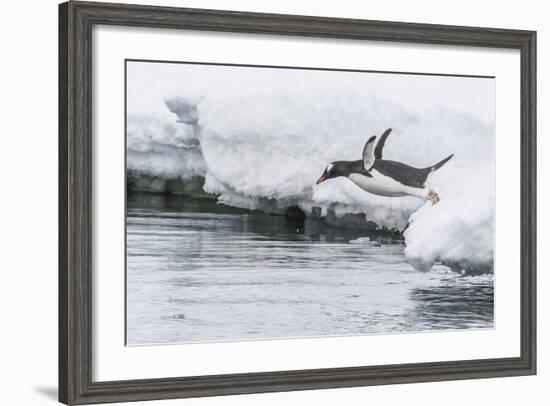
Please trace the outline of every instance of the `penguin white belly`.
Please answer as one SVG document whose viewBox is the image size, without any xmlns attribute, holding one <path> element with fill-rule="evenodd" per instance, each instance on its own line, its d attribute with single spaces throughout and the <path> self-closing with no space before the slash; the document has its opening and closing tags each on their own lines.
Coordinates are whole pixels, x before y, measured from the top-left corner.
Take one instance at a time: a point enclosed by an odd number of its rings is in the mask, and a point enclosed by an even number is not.
<svg viewBox="0 0 550 406">
<path fill-rule="evenodd" d="M 428 192 L 426 189 L 413 187 L 405 185 L 388 176 L 382 174 L 374 169 L 370 171 L 372 178 L 358 173 L 351 173 L 348 177 L 350 180 L 362 189 L 373 194 L 391 197 L 397 197 L 410 195 L 424 199 Z"/>
</svg>

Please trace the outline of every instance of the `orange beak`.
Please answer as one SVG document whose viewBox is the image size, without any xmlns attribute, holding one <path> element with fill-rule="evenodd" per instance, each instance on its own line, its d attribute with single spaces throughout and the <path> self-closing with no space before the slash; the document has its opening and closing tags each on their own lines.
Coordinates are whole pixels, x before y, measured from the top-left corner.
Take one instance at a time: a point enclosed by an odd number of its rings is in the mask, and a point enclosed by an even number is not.
<svg viewBox="0 0 550 406">
<path fill-rule="evenodd" d="M 321 176 L 316 182 L 316 185 L 318 185 L 327 179 L 326 178 L 325 176 Z"/>
</svg>

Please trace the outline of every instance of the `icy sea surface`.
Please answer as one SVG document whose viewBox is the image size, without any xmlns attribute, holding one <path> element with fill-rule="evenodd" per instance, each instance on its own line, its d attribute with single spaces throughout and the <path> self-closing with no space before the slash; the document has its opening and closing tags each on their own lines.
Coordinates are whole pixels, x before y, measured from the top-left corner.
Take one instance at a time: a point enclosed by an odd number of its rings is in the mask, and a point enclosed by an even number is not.
<svg viewBox="0 0 550 406">
<path fill-rule="evenodd" d="M 211 200 L 165 195 L 130 193 L 128 197 L 127 240 L 127 345 L 215 341 L 249 340 L 277 338 L 350 335 L 493 327 L 493 275 L 465 276 L 453 272 L 438 263 L 427 274 L 416 271 L 405 261 L 403 242 L 389 236 L 371 235 L 364 231 L 331 227 L 317 219 L 270 215 L 222 206 Z"/>
</svg>

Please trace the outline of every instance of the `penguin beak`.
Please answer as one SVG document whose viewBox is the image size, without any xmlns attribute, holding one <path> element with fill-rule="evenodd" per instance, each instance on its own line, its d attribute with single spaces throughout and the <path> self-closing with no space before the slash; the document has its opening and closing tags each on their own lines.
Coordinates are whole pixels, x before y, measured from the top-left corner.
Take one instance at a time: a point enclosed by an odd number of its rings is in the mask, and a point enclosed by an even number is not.
<svg viewBox="0 0 550 406">
<path fill-rule="evenodd" d="M 326 180 L 326 178 L 323 174 L 316 182 L 316 185 L 318 185 L 324 181 Z"/>
</svg>

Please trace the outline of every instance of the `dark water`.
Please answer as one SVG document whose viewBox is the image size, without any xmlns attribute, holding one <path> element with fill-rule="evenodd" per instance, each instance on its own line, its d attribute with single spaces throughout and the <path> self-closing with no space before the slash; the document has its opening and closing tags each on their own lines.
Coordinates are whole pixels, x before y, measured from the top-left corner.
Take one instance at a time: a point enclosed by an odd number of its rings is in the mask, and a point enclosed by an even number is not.
<svg viewBox="0 0 550 406">
<path fill-rule="evenodd" d="M 127 242 L 127 344 L 142 344 L 359 334 L 493 327 L 493 275 L 461 276 L 438 264 L 428 274 L 415 271 L 404 259 L 402 241 L 357 231 L 327 226 L 321 220 L 269 215 L 227 207 L 209 200 L 175 196 L 131 193 L 128 197 Z"/>
</svg>

